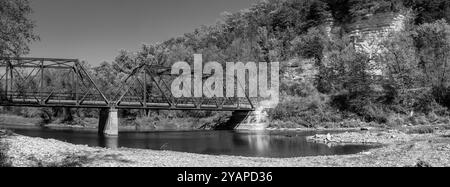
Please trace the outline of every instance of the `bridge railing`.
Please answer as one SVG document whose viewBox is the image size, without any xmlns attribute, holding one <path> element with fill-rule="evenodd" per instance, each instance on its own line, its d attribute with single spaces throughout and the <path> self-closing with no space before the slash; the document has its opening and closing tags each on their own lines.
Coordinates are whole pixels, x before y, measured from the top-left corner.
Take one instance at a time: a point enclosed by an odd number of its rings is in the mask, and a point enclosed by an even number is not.
<svg viewBox="0 0 450 187">
<path fill-rule="evenodd" d="M 84 95 L 83 97 L 83 93 L 74 94 L 62 93 L 33 93 L 29 92 L 25 93 L 21 92 L 9 92 L 7 93 L 2 93 L 1 97 L 0 104 L 7 105 L 15 105 L 13 104 L 22 105 L 33 105 L 38 107 L 53 106 L 76 107 L 81 107 L 89 105 L 93 105 L 101 107 L 105 107 L 108 106 L 108 103 L 103 101 L 101 94 Z"/>
</svg>

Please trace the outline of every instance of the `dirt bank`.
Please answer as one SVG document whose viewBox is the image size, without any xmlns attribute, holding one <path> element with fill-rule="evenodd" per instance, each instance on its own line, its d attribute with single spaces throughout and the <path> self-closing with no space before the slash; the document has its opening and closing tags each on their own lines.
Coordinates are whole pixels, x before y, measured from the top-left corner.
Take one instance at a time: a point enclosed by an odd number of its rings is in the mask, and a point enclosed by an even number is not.
<svg viewBox="0 0 450 187">
<path fill-rule="evenodd" d="M 335 143 L 370 143 L 385 144 L 386 146 L 355 155 L 337 156 L 327 156 L 292 158 L 277 159 L 273 158 L 252 158 L 232 156 L 216 156 L 166 151 L 160 151 L 133 149 L 114 149 L 95 148 L 70 144 L 55 140 L 28 137 L 16 135 L 3 137 L 0 141 L 8 146 L 7 156 L 12 166 L 24 167 L 33 166 L 87 166 L 126 167 L 130 166 L 145 167 L 149 166 L 198 167 L 229 167 L 233 166 L 252 167 L 282 166 L 280 167 L 303 166 L 334 167 L 338 166 L 361 167 L 371 166 L 378 167 L 392 166 L 397 167 L 407 167 L 419 165 L 450 167 L 450 130 L 439 130 L 431 134 L 407 134 L 397 131 L 368 132 L 352 133 L 344 133 L 332 136 L 331 140 Z M 317 135 L 308 138 L 312 141 L 320 141 L 330 137 Z"/>
</svg>

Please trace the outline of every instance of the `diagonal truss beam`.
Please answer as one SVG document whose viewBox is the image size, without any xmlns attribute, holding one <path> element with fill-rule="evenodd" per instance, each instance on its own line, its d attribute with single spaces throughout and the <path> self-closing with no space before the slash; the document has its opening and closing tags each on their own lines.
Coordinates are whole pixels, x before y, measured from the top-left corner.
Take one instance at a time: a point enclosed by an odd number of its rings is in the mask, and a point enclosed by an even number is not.
<svg viewBox="0 0 450 187">
<path fill-rule="evenodd" d="M 36 58 L 23 58 L 15 57 L 11 58 L 5 57 L 0 57 L 0 85 L 2 85 L 0 92 L 1 97 L 0 106 L 19 106 L 42 107 L 50 106 L 73 107 L 109 107 L 109 101 L 93 80 L 91 76 L 77 59 Z M 58 85 L 60 84 L 65 85 L 63 90 Z M 36 86 L 31 86 L 34 82 Z M 79 94 L 84 97 L 79 98 Z"/>
</svg>

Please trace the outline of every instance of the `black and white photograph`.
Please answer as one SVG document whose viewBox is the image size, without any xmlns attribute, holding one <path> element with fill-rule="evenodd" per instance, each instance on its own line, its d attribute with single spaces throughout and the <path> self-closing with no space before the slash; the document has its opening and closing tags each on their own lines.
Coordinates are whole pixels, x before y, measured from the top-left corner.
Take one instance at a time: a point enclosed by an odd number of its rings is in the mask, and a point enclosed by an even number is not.
<svg viewBox="0 0 450 187">
<path fill-rule="evenodd" d="M 194 182 L 205 184 L 233 182 L 268 183 L 280 181 L 283 174 L 275 168 L 382 167 L 450 167 L 450 1 L 446 0 L 127 0 L 0 0 L 0 167 L 10 168 L 113 167 L 177 168 L 176 173 L 163 175 L 172 182 Z M 188 168 L 217 168 L 196 173 Z"/>
</svg>

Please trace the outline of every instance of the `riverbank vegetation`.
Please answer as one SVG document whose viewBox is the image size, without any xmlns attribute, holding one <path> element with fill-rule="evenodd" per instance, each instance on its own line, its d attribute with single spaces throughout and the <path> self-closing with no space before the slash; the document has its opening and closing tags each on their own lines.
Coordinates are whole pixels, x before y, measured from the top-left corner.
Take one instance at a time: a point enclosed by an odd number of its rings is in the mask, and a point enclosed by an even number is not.
<svg viewBox="0 0 450 187">
<path fill-rule="evenodd" d="M 357 0 L 268 0 L 255 4 L 250 8 L 234 14 L 224 13 L 222 19 L 215 25 L 201 27 L 190 33 L 157 44 L 145 45 L 138 51 L 122 51 L 113 62 L 105 62 L 97 67 L 90 67 L 88 63 L 84 64 L 107 97 L 114 97 L 115 89 L 121 85 L 123 79 L 142 63 L 148 63 L 169 66 L 178 61 L 193 62 L 193 54 L 202 54 L 204 61 L 235 62 L 273 62 L 277 61 L 281 63 L 281 102 L 276 109 L 268 110 L 271 127 L 288 128 L 307 128 L 328 127 L 332 128 L 369 126 L 392 127 L 411 125 L 450 124 L 450 87 L 449 83 L 450 57 L 450 4 L 445 0 L 424 1 L 420 0 Z M 147 113 L 137 110 L 121 111 L 120 115 L 132 126 L 154 126 L 158 130 L 158 124 L 175 124 L 170 128 L 211 129 L 229 117 L 230 113 L 212 112 L 170 112 L 154 111 Z M 376 28 L 380 27 L 371 15 L 390 14 L 405 16 L 403 32 L 391 32 L 388 39 L 377 45 L 382 52 L 367 53 L 355 44 L 355 29 L 361 21 Z M 84 125 L 96 123 L 90 119 L 97 117 L 98 111 L 90 109 L 49 109 L 3 108 L 4 111 L 23 116 L 40 118 L 42 124 L 52 123 L 58 120 L 63 123 Z M 70 86 L 56 76 L 63 76 L 58 74 L 53 74 L 46 77 L 53 86 L 62 88 Z M 207 119 L 196 125 L 179 126 L 180 122 L 192 121 L 199 118 Z M 35 39 L 33 34 L 28 40 Z"/>
</svg>

